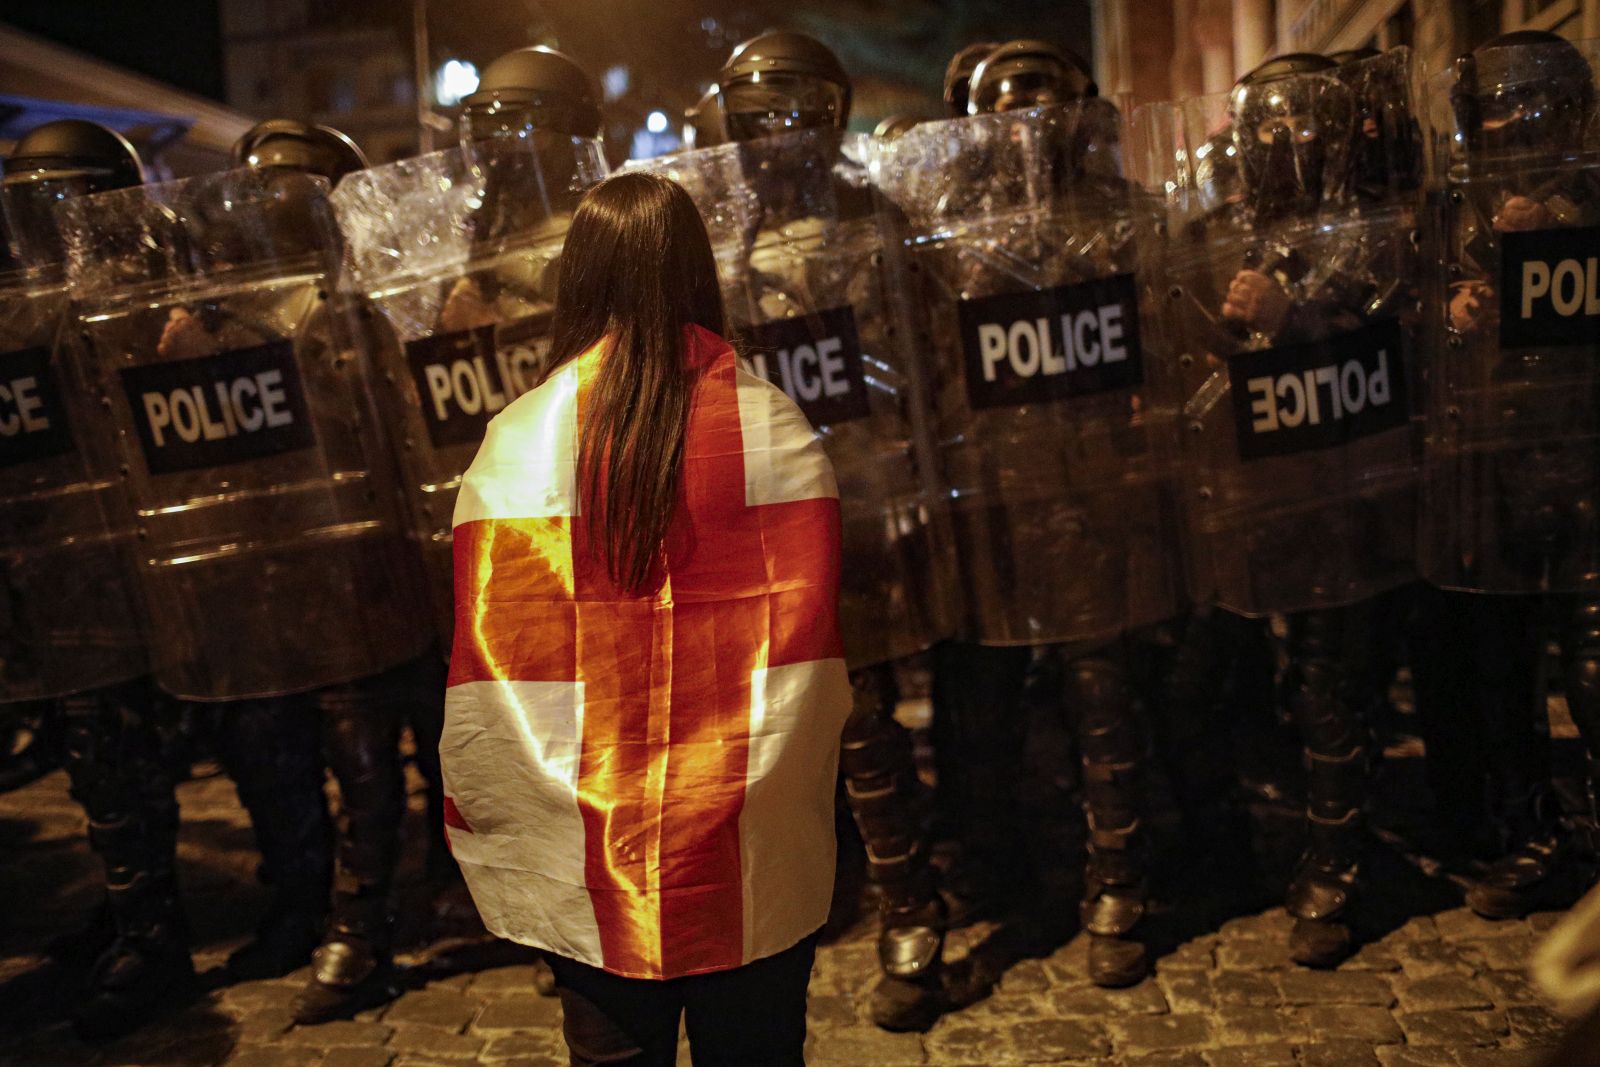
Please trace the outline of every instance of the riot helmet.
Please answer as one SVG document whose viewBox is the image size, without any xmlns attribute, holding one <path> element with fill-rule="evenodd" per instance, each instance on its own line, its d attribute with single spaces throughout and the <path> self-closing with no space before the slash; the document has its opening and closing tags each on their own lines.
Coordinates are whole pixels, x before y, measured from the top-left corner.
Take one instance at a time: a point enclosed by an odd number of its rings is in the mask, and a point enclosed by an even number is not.
<svg viewBox="0 0 1600 1067">
<path fill-rule="evenodd" d="M 977 42 L 964 47 L 953 56 L 945 72 L 943 87 L 943 97 L 948 113 L 953 116 L 964 116 L 968 114 L 969 92 L 971 77 L 975 69 L 986 56 L 999 46 L 999 42 Z"/>
<path fill-rule="evenodd" d="M 600 137 L 602 121 L 598 85 L 578 63 L 566 54 L 540 46 L 517 49 L 494 60 L 485 68 L 476 90 L 462 99 L 461 129 L 464 142 L 474 142 L 506 137 L 526 139 L 541 131 L 592 139 Z"/>
<path fill-rule="evenodd" d="M 704 149 L 723 142 L 721 119 L 716 98 L 716 91 L 712 89 L 706 93 L 692 106 L 686 110 L 683 117 L 682 140 L 686 149 Z"/>
<path fill-rule="evenodd" d="M 243 262 L 262 254 L 261 248 L 272 247 L 280 257 L 313 250 L 320 234 L 338 233 L 328 222 L 324 195 L 308 177 L 324 177 L 331 188 L 347 174 L 366 168 L 366 159 L 351 138 L 330 127 L 280 119 L 260 123 L 245 133 L 233 147 L 235 163 L 262 173 L 263 183 L 254 219 L 247 223 L 242 217 L 225 222 L 230 213 L 220 210 L 209 229 L 212 234 L 234 236 L 240 249 L 234 254 Z"/>
<path fill-rule="evenodd" d="M 22 135 L 4 162 L 0 198 L 17 257 L 22 264 L 30 266 L 61 261 L 65 256 L 52 212 L 56 203 L 70 198 L 140 185 L 145 180 L 137 151 L 122 135 L 102 125 L 84 120 L 68 119 L 46 123 Z"/>
<path fill-rule="evenodd" d="M 461 130 L 467 155 L 483 177 L 482 207 L 473 217 L 474 240 L 489 243 L 510 237 L 574 209 L 584 187 L 599 176 L 600 161 L 593 147 L 601 132 L 600 92 L 594 80 L 568 55 L 543 47 L 529 47 L 505 54 L 487 66 L 476 91 L 463 99 Z"/>
<path fill-rule="evenodd" d="M 968 107 L 969 114 L 1001 112 L 1069 102 L 1099 95 L 1086 62 L 1074 53 L 1039 40 L 1014 40 L 995 48 L 978 63 L 970 77 Z"/>
<path fill-rule="evenodd" d="M 833 52 L 815 38 L 797 32 L 775 32 L 757 36 L 736 47 L 719 74 L 717 90 L 725 134 L 730 141 L 743 142 L 801 129 L 845 127 L 850 113 L 851 89 L 849 78 Z"/>
<path fill-rule="evenodd" d="M 873 137 L 884 142 L 893 141 L 923 121 L 915 116 L 899 115 L 893 115 L 885 118 L 874 128 Z"/>
<path fill-rule="evenodd" d="M 275 119 L 259 123 L 246 132 L 234 145 L 233 154 L 236 165 L 261 169 L 280 168 L 320 175 L 334 185 L 347 174 L 368 167 L 367 161 L 358 146 L 345 134 L 328 126 L 308 124 L 289 119 Z"/>
<path fill-rule="evenodd" d="M 1240 190 L 1240 178 L 1237 147 L 1235 146 L 1231 130 L 1225 130 L 1210 137 L 1196 148 L 1189 163 L 1194 192 L 1199 209 L 1207 214 L 1217 211 L 1238 198 Z"/>
<path fill-rule="evenodd" d="M 1500 35 L 1457 60 L 1451 98 L 1459 132 L 1464 136 L 1467 149 L 1479 159 L 1494 161 L 1522 157 L 1531 161 L 1548 160 L 1582 149 L 1595 109 L 1595 76 L 1584 54 L 1568 40 L 1548 31 L 1522 30 Z"/>
<path fill-rule="evenodd" d="M 1319 76 L 1337 67 L 1330 58 L 1312 53 L 1294 53 L 1270 59 L 1241 78 L 1230 95 L 1229 110 L 1245 200 L 1259 221 L 1314 212 L 1327 197 L 1343 191 L 1355 121 L 1353 93 L 1337 79 Z"/>
<path fill-rule="evenodd" d="M 1412 114 L 1407 51 L 1399 50 L 1385 54 L 1369 47 L 1329 53 L 1328 58 L 1337 64 L 1332 74 L 1353 91 L 1356 114 L 1352 151 L 1351 176 L 1353 190 L 1362 199 L 1379 199 L 1395 191 L 1414 191 L 1421 182 L 1421 133 Z"/>
</svg>

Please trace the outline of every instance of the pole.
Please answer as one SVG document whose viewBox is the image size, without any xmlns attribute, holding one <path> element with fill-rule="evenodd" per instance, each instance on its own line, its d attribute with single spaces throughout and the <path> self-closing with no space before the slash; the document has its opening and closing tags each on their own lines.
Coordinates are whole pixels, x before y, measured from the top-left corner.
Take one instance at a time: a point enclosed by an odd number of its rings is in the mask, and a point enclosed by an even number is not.
<svg viewBox="0 0 1600 1067">
<path fill-rule="evenodd" d="M 413 36 L 416 94 L 416 114 L 419 131 L 419 151 L 424 155 L 434 150 L 434 128 L 431 104 L 430 64 L 427 19 L 427 0 L 413 0 Z"/>
</svg>

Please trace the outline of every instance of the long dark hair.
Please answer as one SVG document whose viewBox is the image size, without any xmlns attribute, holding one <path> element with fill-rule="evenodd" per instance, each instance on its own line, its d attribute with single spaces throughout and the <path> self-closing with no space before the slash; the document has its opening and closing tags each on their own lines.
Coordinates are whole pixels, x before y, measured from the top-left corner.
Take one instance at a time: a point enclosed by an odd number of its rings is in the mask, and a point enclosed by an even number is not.
<svg viewBox="0 0 1600 1067">
<path fill-rule="evenodd" d="M 678 184 L 659 176 L 633 172 L 614 177 L 589 190 L 574 214 L 561 257 L 550 366 L 558 367 L 604 340 L 608 343 L 584 410 L 578 459 L 589 541 L 600 548 L 612 581 L 624 590 L 647 590 L 677 501 L 691 396 L 697 375 L 685 358 L 687 326 L 696 325 L 719 335 L 724 331 L 724 314 L 715 261 L 705 226 L 692 200 Z"/>
</svg>

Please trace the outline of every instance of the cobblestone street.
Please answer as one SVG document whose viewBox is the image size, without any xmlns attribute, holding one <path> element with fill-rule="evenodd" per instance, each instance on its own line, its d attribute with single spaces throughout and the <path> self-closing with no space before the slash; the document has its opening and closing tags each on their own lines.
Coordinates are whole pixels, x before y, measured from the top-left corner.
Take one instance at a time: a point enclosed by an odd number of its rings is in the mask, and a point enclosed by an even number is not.
<svg viewBox="0 0 1600 1067">
<path fill-rule="evenodd" d="M 812 986 L 810 1063 L 819 1067 L 1093 1062 L 1168 1067 L 1255 1065 L 1510 1065 L 1536 1062 L 1560 1033 L 1560 1022 L 1540 1001 L 1522 972 L 1535 940 L 1556 916 L 1542 913 L 1525 922 L 1487 923 L 1461 908 L 1455 887 L 1391 860 L 1397 872 L 1375 871 L 1389 916 L 1371 941 L 1337 973 L 1293 969 L 1284 951 L 1288 920 L 1280 908 L 1235 909 L 1235 918 L 1169 915 L 1155 976 L 1129 991 L 1099 991 L 1084 980 L 1085 940 L 1077 936 L 1045 958 L 1016 961 L 991 997 L 946 1018 L 925 1035 L 882 1033 L 866 1021 L 866 995 L 874 976 L 870 915 L 863 909 L 822 949 Z M 115 1044 L 94 1048 L 75 1042 L 64 1020 L 69 978 L 44 960 L 46 942 L 85 923 L 93 906 L 99 872 L 84 840 L 82 818 L 59 772 L 0 799 L 0 900 L 0 1027 L 0 1062 L 10 1064 L 198 1065 L 232 1063 L 247 1067 L 370 1067 L 477 1062 L 520 1067 L 565 1064 L 557 1001 L 537 995 L 525 953 L 511 945 L 458 943 L 453 951 L 419 950 L 404 955 L 406 991 L 393 1003 L 348 1022 L 291 1028 L 287 1008 L 303 976 L 226 986 L 221 969 L 228 952 L 246 936 L 266 897 L 255 881 L 252 835 L 227 778 L 206 773 L 183 786 L 182 879 L 207 992 L 198 1002 Z M 1003 938 L 989 925 L 958 932 L 949 955 L 979 959 Z M 417 872 L 410 871 L 401 916 L 421 912 Z M 420 797 L 413 795 L 411 835 L 420 829 Z"/>
</svg>

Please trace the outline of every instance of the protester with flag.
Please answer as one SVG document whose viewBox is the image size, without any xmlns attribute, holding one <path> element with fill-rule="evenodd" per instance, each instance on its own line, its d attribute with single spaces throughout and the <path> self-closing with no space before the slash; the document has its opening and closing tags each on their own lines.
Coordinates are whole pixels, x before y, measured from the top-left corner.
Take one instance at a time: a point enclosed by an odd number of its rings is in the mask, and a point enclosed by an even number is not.
<svg viewBox="0 0 1600 1067">
<path fill-rule="evenodd" d="M 549 370 L 542 384 L 497 415 L 462 485 L 454 521 L 457 623 L 442 747 L 448 836 L 488 929 L 551 954 L 574 1063 L 673 1064 L 680 1015 L 698 1064 L 801 1064 L 805 1034 L 805 989 L 834 878 L 834 787 L 840 732 L 851 702 L 836 619 L 841 530 L 835 476 L 810 425 L 782 391 L 743 369 L 726 340 L 715 262 L 703 222 L 683 189 L 657 175 L 625 174 L 595 187 L 575 212 L 562 258 Z"/>
</svg>

